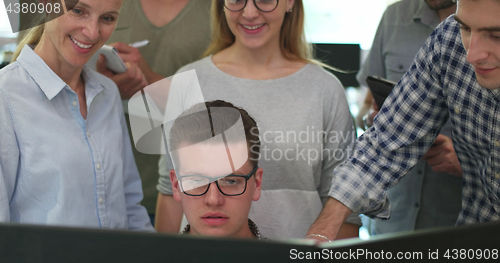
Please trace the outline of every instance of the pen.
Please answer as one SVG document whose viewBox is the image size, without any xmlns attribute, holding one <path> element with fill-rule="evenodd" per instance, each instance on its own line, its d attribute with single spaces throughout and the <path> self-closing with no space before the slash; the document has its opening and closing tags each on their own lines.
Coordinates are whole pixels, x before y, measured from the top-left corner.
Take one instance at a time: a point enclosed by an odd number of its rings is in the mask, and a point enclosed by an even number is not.
<svg viewBox="0 0 500 263">
<path fill-rule="evenodd" d="M 141 41 L 135 42 L 129 45 L 132 47 L 137 48 L 143 47 L 149 44 L 149 40 L 143 40 Z"/>
</svg>

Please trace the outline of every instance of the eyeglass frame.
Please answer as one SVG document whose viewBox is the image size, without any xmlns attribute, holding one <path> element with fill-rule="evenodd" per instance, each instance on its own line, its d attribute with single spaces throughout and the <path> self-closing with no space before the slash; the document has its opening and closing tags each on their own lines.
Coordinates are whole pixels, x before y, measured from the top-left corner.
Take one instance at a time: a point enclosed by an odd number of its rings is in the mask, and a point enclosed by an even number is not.
<svg viewBox="0 0 500 263">
<path fill-rule="evenodd" d="M 234 10 L 230 9 L 226 6 L 226 0 L 221 0 L 224 2 L 223 4 L 226 9 L 233 12 L 238 12 L 244 9 L 246 6 L 249 0 L 245 0 L 245 3 L 242 8 L 238 10 Z M 276 10 L 279 4 L 279 0 L 275 0 L 277 1 L 276 5 L 273 10 L 268 11 L 264 11 L 259 8 L 256 3 L 257 0 L 253 0 L 254 4 L 254 5 L 259 11 L 267 13 Z"/>
<path fill-rule="evenodd" d="M 213 181 L 216 185 L 220 193 L 221 193 L 226 196 L 237 196 L 241 195 L 245 193 L 247 188 L 247 183 L 250 178 L 254 175 L 259 167 L 260 166 L 255 166 L 249 174 L 245 175 L 234 175 L 232 174 L 220 177 Z M 218 180 L 222 178 L 229 177 L 227 176 L 236 177 L 243 177 L 245 180 L 245 187 L 242 193 L 238 194 L 227 194 L 222 191 L 218 184 Z M 195 195 L 186 193 L 183 189 L 182 182 L 182 178 L 187 177 L 191 177 L 194 175 L 187 175 L 181 176 L 176 169 L 176 176 L 182 193 L 187 195 L 190 196 L 201 196 L 205 195 L 208 191 L 212 182 L 208 183 L 207 186 L 206 190 L 201 194 Z M 209 181 L 215 177 L 204 176 L 202 175 L 196 175 L 197 177 L 208 178 L 209 178 Z"/>
</svg>

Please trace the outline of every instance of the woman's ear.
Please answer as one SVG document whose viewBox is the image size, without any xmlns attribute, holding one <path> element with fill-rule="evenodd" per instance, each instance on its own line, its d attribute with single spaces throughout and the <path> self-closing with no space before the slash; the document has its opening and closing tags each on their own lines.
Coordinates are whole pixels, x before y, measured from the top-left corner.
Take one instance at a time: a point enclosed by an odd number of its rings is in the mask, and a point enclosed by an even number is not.
<svg viewBox="0 0 500 263">
<path fill-rule="evenodd" d="M 171 169 L 170 172 L 170 179 L 172 184 L 173 196 L 175 200 L 180 202 L 181 200 L 181 193 L 182 195 L 180 188 L 179 183 L 177 179 L 176 174 L 174 169 Z"/>
<path fill-rule="evenodd" d="M 296 0 L 287 0 L 287 9 L 285 10 L 288 10 L 286 11 L 293 10 L 294 5 L 295 1 Z"/>
</svg>

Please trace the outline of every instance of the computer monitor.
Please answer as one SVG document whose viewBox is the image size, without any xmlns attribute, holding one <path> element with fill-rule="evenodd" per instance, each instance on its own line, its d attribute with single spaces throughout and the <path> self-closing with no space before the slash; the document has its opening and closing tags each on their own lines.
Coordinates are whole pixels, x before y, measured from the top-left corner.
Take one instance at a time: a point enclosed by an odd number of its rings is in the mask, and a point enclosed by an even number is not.
<svg viewBox="0 0 500 263">
<path fill-rule="evenodd" d="M 358 87 L 359 85 L 356 79 L 356 75 L 360 68 L 360 48 L 359 44 L 321 44 L 317 43 L 313 45 L 314 49 L 315 58 L 322 62 L 339 69 L 344 71 L 348 71 L 350 73 L 343 73 L 327 69 L 337 77 L 341 82 L 345 88 L 350 87 Z"/>
</svg>

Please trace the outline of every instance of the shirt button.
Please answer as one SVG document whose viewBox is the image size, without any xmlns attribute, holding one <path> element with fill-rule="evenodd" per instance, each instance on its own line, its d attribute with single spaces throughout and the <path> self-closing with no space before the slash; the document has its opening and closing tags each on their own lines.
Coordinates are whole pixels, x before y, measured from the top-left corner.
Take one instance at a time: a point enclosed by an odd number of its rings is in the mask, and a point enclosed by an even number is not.
<svg viewBox="0 0 500 263">
<path fill-rule="evenodd" d="M 77 101 L 73 101 L 72 104 L 75 108 L 78 104 L 78 102 Z"/>
<path fill-rule="evenodd" d="M 460 110 L 457 106 L 455 109 L 455 113 L 458 114 L 460 113 Z"/>
<path fill-rule="evenodd" d="M 500 141 L 496 140 L 495 142 L 495 146 L 500 147 Z"/>
<path fill-rule="evenodd" d="M 495 173 L 495 178 L 498 179 L 500 179 L 500 173 L 498 172 Z"/>
<path fill-rule="evenodd" d="M 90 132 L 88 130 L 86 133 L 87 137 L 90 137 Z"/>
<path fill-rule="evenodd" d="M 102 169 L 101 168 L 101 165 L 100 164 L 96 164 L 97 171 L 98 170 Z"/>
<path fill-rule="evenodd" d="M 100 204 L 103 204 L 104 201 L 103 198 L 99 198 L 98 201 Z"/>
</svg>

